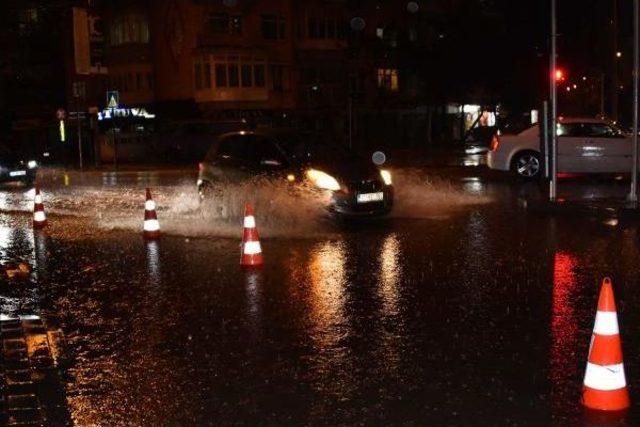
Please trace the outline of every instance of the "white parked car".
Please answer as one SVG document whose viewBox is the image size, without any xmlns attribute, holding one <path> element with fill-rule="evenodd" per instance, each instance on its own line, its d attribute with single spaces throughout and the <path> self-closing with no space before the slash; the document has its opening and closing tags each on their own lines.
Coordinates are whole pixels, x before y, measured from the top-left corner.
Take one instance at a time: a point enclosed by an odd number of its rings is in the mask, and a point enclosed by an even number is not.
<svg viewBox="0 0 640 427">
<path fill-rule="evenodd" d="M 622 131 L 618 126 L 606 120 L 591 118 L 560 118 L 557 123 L 558 145 L 558 171 L 570 173 L 622 173 L 631 171 L 632 159 L 632 136 Z M 531 179 L 539 177 L 543 172 L 543 160 L 540 150 L 540 136 L 539 125 L 536 124 L 518 134 L 495 136 L 492 142 L 487 161 L 489 168 L 499 170 L 510 171 L 523 178 Z"/>
</svg>

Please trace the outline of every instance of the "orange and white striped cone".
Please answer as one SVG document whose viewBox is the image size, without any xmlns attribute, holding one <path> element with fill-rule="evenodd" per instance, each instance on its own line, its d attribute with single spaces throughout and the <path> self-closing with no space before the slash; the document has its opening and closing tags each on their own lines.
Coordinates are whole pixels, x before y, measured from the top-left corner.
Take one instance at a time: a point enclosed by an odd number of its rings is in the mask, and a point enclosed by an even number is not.
<svg viewBox="0 0 640 427">
<path fill-rule="evenodd" d="M 47 220 L 44 207 L 42 196 L 38 187 L 36 185 L 35 190 L 34 204 L 33 215 L 33 229 L 40 229 L 44 228 L 47 224 Z"/>
<path fill-rule="evenodd" d="M 245 204 L 244 225 L 244 229 L 242 243 L 240 265 L 244 267 L 258 267 L 263 265 L 264 261 L 258 233 L 256 225 L 253 207 L 249 204 Z"/>
<path fill-rule="evenodd" d="M 629 408 L 630 404 L 624 369 L 622 350 L 614 296 L 611 280 L 606 277 L 603 281 L 599 297 L 598 306 L 589 352 L 588 361 L 584 378 L 582 402 L 586 408 L 598 411 L 622 411 Z"/>
<path fill-rule="evenodd" d="M 160 228 L 156 212 L 156 204 L 152 198 L 150 189 L 148 187 L 146 190 L 145 213 L 143 229 L 143 237 L 146 239 L 156 239 L 160 237 Z"/>
</svg>

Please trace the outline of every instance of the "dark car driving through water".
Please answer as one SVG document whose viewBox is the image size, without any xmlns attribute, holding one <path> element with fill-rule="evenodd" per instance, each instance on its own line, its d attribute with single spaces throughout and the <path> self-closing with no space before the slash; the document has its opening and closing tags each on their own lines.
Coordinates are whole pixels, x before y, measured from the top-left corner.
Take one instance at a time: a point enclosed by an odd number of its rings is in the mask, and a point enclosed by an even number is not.
<svg viewBox="0 0 640 427">
<path fill-rule="evenodd" d="M 3 145 L 0 145 L 0 183 L 13 182 L 21 182 L 27 186 L 31 186 L 35 180 L 38 164 L 35 160 L 29 160 L 24 156 L 23 156 Z"/>
<path fill-rule="evenodd" d="M 335 213 L 347 216 L 376 216 L 388 214 L 393 206 L 394 191 L 390 171 L 378 167 L 341 145 L 322 139 L 317 135 L 289 130 L 271 130 L 242 131 L 229 133 L 220 136 L 213 144 L 203 161 L 199 164 L 198 189 L 201 199 L 207 198 L 214 186 L 246 180 L 264 175 L 293 182 L 305 182 L 321 191 L 327 191 L 331 196 L 328 208 Z"/>
</svg>

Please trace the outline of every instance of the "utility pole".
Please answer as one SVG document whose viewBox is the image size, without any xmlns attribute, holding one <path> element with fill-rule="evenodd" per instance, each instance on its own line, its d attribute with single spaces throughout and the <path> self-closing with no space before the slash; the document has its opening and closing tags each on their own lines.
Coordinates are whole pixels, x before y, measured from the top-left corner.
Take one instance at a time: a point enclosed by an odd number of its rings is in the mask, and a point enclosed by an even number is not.
<svg viewBox="0 0 640 427">
<path fill-rule="evenodd" d="M 601 118 L 606 116 L 605 109 L 605 73 L 601 71 L 600 78 L 600 114 Z"/>
<path fill-rule="evenodd" d="M 551 38 L 550 69 L 549 73 L 550 85 L 551 115 L 550 125 L 551 129 L 551 177 L 549 191 L 549 197 L 550 201 L 555 201 L 557 194 L 557 108 L 557 84 L 556 80 L 557 58 L 556 46 L 557 38 L 556 5 L 556 0 L 551 0 Z"/>
<path fill-rule="evenodd" d="M 610 56 L 612 63 L 611 86 L 610 90 L 611 96 L 611 116 L 612 120 L 617 121 L 618 117 L 619 83 L 618 78 L 618 68 L 620 60 L 617 55 L 618 51 L 617 35 L 618 33 L 618 13 L 617 0 L 612 0 L 612 18 L 610 28 L 611 46 L 612 50 Z"/>
<path fill-rule="evenodd" d="M 79 167 L 82 172 L 83 169 L 82 145 L 82 126 L 81 121 L 80 102 L 80 98 L 76 96 L 76 106 L 77 128 L 78 147 L 79 153 Z"/>
<path fill-rule="evenodd" d="M 84 113 L 80 111 L 81 107 L 81 100 L 86 99 L 86 83 L 83 81 L 73 82 L 72 88 L 73 96 L 75 99 L 76 119 L 77 131 L 77 138 L 79 157 L 79 167 L 81 171 L 83 168 L 82 143 L 82 121 L 84 118 Z"/>
<path fill-rule="evenodd" d="M 634 0 L 633 5 L 633 19 L 634 37 L 633 44 L 634 48 L 633 52 L 634 58 L 633 81 L 633 134 L 632 171 L 630 193 L 626 199 L 635 206 L 637 202 L 638 159 L 638 117 L 639 113 L 638 108 L 639 73 L 640 67 L 639 25 L 639 0 Z"/>
</svg>

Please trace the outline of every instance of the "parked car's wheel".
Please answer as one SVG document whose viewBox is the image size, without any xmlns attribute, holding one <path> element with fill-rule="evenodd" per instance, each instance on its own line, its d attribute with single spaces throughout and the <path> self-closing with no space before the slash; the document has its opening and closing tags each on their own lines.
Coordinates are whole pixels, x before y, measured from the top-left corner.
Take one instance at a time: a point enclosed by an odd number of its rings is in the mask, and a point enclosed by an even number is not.
<svg viewBox="0 0 640 427">
<path fill-rule="evenodd" d="M 540 154 L 534 151 L 524 151 L 516 154 L 513 159 L 511 167 L 513 172 L 519 177 L 521 178 L 530 180 L 540 178 L 542 171 L 542 166 Z"/>
</svg>

